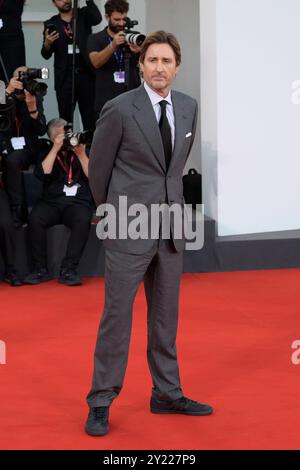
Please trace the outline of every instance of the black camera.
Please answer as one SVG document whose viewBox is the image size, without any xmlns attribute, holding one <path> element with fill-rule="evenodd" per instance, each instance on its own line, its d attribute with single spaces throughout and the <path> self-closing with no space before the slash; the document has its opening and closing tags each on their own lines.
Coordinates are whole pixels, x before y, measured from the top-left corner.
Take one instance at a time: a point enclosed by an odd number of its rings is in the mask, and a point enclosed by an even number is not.
<svg viewBox="0 0 300 470">
<path fill-rule="evenodd" d="M 146 36 L 137 31 L 135 31 L 131 28 L 134 28 L 137 24 L 138 26 L 138 21 L 134 20 L 132 20 L 128 17 L 127 16 L 124 29 L 125 37 L 125 41 L 129 44 L 133 45 L 140 46 L 142 45 L 146 37 Z"/>
<path fill-rule="evenodd" d="M 93 131 L 91 130 L 87 130 L 82 132 L 76 133 L 74 133 L 71 126 L 67 124 L 64 128 L 65 132 L 64 137 L 64 141 L 63 148 L 66 150 L 71 150 L 78 145 L 82 144 L 85 145 L 91 145 L 93 137 Z"/>
<path fill-rule="evenodd" d="M 29 68 L 25 71 L 19 71 L 18 76 L 18 80 L 22 82 L 24 87 L 27 91 L 33 95 L 37 95 L 38 94 L 42 96 L 46 96 L 48 86 L 46 84 L 36 81 L 36 79 L 42 79 L 44 80 L 49 78 L 49 70 L 46 68 L 37 69 L 35 68 Z M 16 93 L 19 94 L 21 93 Z"/>
</svg>

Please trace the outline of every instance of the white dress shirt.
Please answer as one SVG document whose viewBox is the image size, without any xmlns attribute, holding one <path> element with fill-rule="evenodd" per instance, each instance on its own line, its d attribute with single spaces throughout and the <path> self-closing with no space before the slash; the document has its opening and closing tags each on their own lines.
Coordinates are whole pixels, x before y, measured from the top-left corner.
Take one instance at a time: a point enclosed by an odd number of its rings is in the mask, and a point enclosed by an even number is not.
<svg viewBox="0 0 300 470">
<path fill-rule="evenodd" d="M 163 100 L 167 101 L 168 104 L 166 108 L 166 113 L 169 124 L 171 129 L 172 145 L 172 149 L 174 149 L 175 137 L 175 120 L 173 106 L 171 96 L 171 92 L 164 98 L 153 90 L 145 81 L 144 86 L 152 104 L 156 117 L 158 124 L 161 116 L 161 108 L 159 102 Z"/>
</svg>

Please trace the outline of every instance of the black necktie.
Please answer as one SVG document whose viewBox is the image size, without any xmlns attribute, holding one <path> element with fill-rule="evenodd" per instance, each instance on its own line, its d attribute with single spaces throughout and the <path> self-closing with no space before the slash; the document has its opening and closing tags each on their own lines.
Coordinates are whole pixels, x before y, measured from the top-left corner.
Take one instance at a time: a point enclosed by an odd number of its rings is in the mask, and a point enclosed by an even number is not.
<svg viewBox="0 0 300 470">
<path fill-rule="evenodd" d="M 168 103 L 167 101 L 163 100 L 159 102 L 159 104 L 161 108 L 161 117 L 159 122 L 159 126 L 161 134 L 164 149 L 166 165 L 166 169 L 168 169 L 171 160 L 172 154 L 172 140 L 171 129 L 168 120 L 166 112 L 166 107 Z"/>
</svg>

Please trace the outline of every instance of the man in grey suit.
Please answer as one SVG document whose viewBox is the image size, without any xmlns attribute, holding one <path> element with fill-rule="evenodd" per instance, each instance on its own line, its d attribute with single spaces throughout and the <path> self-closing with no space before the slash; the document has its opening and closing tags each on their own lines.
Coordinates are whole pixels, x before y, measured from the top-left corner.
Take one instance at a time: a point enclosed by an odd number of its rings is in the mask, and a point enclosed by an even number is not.
<svg viewBox="0 0 300 470">
<path fill-rule="evenodd" d="M 115 207 L 118 218 L 122 210 L 119 206 L 119 196 L 126 196 L 129 204 L 142 203 L 148 208 L 155 204 L 183 204 L 182 173 L 194 140 L 197 120 L 197 103 L 192 97 L 170 90 L 182 59 L 180 47 L 175 37 L 169 33 L 159 31 L 148 36 L 143 44 L 140 56 L 140 66 L 144 81 L 141 86 L 106 103 L 98 120 L 90 155 L 89 166 L 90 184 L 96 204 L 110 203 Z M 148 339 L 147 356 L 153 384 L 150 406 L 151 412 L 160 414 L 177 413 L 191 415 L 207 415 L 213 412 L 212 407 L 186 398 L 182 392 L 177 360 L 176 341 L 178 318 L 178 302 L 184 244 L 183 236 L 179 239 L 174 237 L 173 226 L 171 226 L 169 240 L 162 236 L 160 226 L 158 238 L 147 238 L 133 239 L 122 237 L 105 239 L 105 304 L 96 345 L 92 387 L 86 399 L 90 408 L 85 430 L 88 434 L 98 436 L 107 434 L 109 407 L 121 390 L 127 364 L 132 321 L 133 302 L 140 283 L 144 280 L 148 309 Z"/>
</svg>

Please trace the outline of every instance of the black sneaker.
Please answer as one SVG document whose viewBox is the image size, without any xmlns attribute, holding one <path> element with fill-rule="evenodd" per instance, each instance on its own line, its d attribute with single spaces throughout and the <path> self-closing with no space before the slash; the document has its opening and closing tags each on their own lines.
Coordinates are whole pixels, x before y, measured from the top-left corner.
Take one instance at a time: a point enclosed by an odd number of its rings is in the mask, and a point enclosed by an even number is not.
<svg viewBox="0 0 300 470">
<path fill-rule="evenodd" d="M 204 404 L 197 402 L 185 397 L 182 397 L 173 401 L 164 401 L 156 399 L 152 397 L 150 404 L 150 410 L 152 413 L 163 414 L 181 414 L 199 416 L 209 415 L 213 413 L 213 409 L 210 405 Z"/>
<path fill-rule="evenodd" d="M 68 268 L 70 269 L 62 269 L 59 277 L 58 282 L 64 284 L 68 286 L 78 286 L 82 285 L 82 282 L 75 269 Z"/>
<path fill-rule="evenodd" d="M 88 435 L 95 436 L 103 436 L 107 434 L 109 430 L 108 422 L 109 412 L 109 406 L 104 406 L 100 407 L 91 407 L 89 413 L 88 418 L 85 426 L 85 430 Z"/>
<path fill-rule="evenodd" d="M 48 272 L 46 268 L 37 268 L 23 279 L 24 284 L 36 285 L 37 284 L 51 280 L 51 277 Z"/>
<path fill-rule="evenodd" d="M 15 270 L 11 270 L 11 271 L 6 272 L 5 277 L 4 275 L 3 281 L 8 283 L 12 286 L 15 287 L 22 286 L 23 284 L 18 274 Z"/>
</svg>

